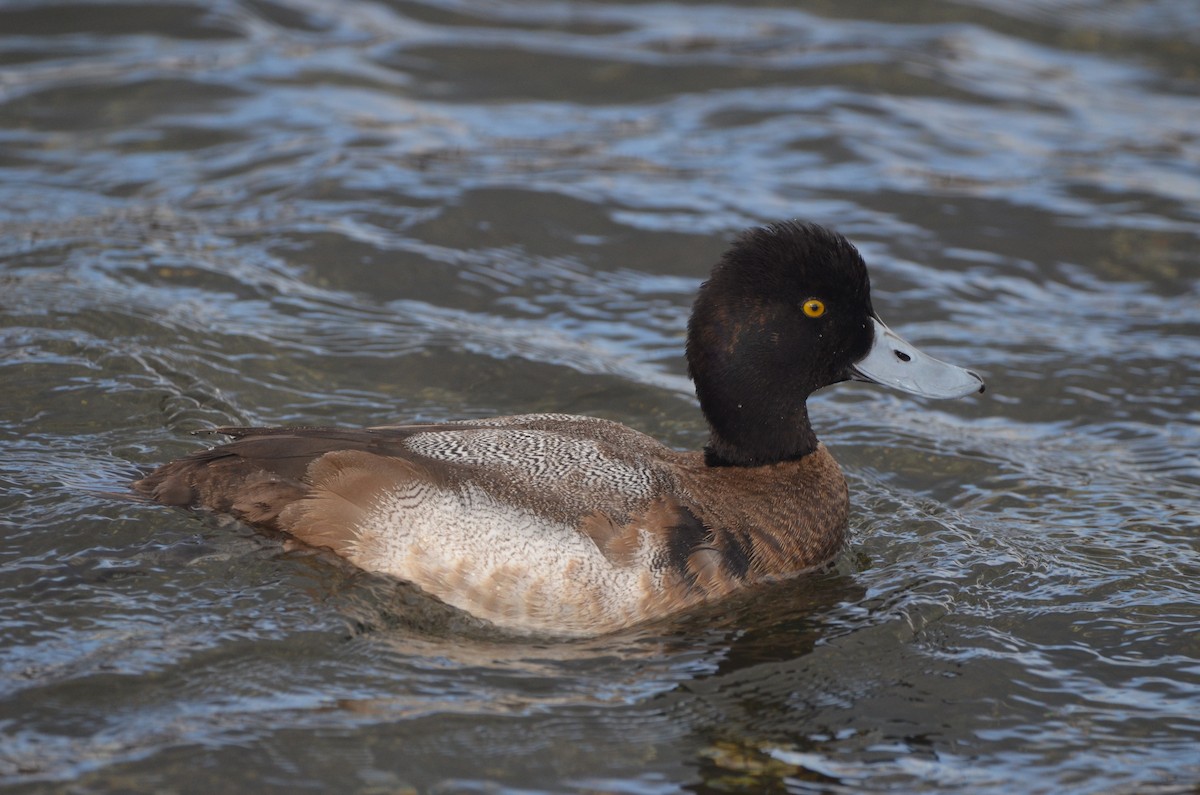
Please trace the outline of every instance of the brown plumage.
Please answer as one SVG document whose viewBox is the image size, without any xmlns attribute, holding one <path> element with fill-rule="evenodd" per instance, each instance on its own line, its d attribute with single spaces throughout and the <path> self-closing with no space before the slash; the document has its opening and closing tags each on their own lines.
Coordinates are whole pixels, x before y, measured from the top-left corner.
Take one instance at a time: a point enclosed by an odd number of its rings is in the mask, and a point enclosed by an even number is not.
<svg viewBox="0 0 1200 795">
<path fill-rule="evenodd" d="M 164 465 L 133 485 L 136 491 L 163 504 L 211 509 L 331 550 L 363 568 L 399 576 L 452 605 L 512 630 L 563 635 L 597 634 L 675 612 L 761 582 L 795 575 L 830 561 L 845 543 L 849 499 L 843 474 L 808 424 L 806 399 L 813 390 L 876 366 L 878 328 L 870 304 L 865 268 L 853 247 L 834 233 L 811 225 L 783 224 L 749 232 L 736 243 L 701 290 L 689 327 L 688 364 L 713 435 L 705 452 L 677 452 L 624 425 L 601 419 L 550 414 L 513 416 L 484 421 L 347 430 L 328 428 L 219 428 L 234 441 Z M 959 380 L 939 391 L 983 387 L 978 377 L 927 358 L 934 374 Z M 903 373 L 903 388 L 919 392 L 920 367 Z M 809 311 L 819 297 L 822 313 Z"/>
<path fill-rule="evenodd" d="M 208 508 L 334 551 L 363 567 L 408 579 L 446 601 L 511 629 L 556 634 L 591 634 L 610 630 L 723 596 L 746 585 L 808 569 L 830 559 L 843 544 L 849 498 L 841 472 L 824 447 L 800 459 L 757 468 L 709 467 L 700 453 L 679 453 L 619 424 L 591 418 L 527 415 L 489 421 L 488 425 L 399 426 L 351 431 L 335 429 L 220 429 L 236 441 L 169 463 L 133 485 L 137 491 L 164 504 Z M 477 548 L 445 532 L 444 522 L 478 509 L 485 502 L 487 519 L 469 528 L 476 540 L 494 546 L 493 533 L 554 550 L 570 593 L 509 561 L 480 561 Z M 410 523 L 424 537 L 410 542 L 436 547 L 422 552 L 393 549 L 389 519 L 397 493 L 412 503 Z M 470 455 L 520 431 L 523 443 L 503 464 L 489 466 Z M 564 538 L 568 533 L 587 540 L 597 555 Z M 589 480 L 580 460 L 604 474 Z M 615 596 L 604 590 L 615 582 L 628 586 Z M 450 507 L 430 510 L 429 504 L 442 502 Z M 623 569 L 638 576 L 614 576 Z"/>
</svg>

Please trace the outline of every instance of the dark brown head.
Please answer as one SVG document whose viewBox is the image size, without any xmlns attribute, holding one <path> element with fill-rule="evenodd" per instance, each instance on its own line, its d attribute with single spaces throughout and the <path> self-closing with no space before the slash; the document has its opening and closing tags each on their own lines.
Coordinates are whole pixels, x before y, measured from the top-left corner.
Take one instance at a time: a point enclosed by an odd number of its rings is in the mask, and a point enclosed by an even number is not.
<svg viewBox="0 0 1200 795">
<path fill-rule="evenodd" d="M 712 431 L 707 453 L 709 464 L 753 466 L 802 457 L 815 450 L 817 442 L 807 415 L 806 400 L 817 389 L 852 378 L 875 381 L 929 396 L 948 397 L 981 390 L 982 381 L 972 373 L 931 359 L 895 336 L 878 320 L 872 307 L 866 266 L 856 248 L 841 235 L 813 223 L 783 222 L 749 230 L 738 237 L 701 287 L 688 326 L 687 358 L 699 401 Z M 929 390 L 923 385 L 928 378 L 954 381 L 948 387 Z M 878 376 L 875 365 L 888 358 Z"/>
</svg>

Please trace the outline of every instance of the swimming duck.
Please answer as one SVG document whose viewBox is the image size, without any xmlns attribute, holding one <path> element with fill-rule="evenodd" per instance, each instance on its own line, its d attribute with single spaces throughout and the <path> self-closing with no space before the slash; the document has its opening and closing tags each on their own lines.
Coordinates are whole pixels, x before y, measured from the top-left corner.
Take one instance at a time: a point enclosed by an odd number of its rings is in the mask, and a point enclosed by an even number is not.
<svg viewBox="0 0 1200 795">
<path fill-rule="evenodd" d="M 844 474 L 810 426 L 806 400 L 817 389 L 846 380 L 870 381 L 935 399 L 961 397 L 985 389 L 979 375 L 925 355 L 884 326 L 872 308 L 866 267 L 856 248 L 839 234 L 812 223 L 782 222 L 741 233 L 699 289 L 687 330 L 686 357 L 710 437 L 703 452 L 678 452 L 616 421 L 561 414 L 529 414 L 482 420 L 355 429 L 234 427 L 215 429 L 234 441 L 163 465 L 133 486 L 136 492 L 167 505 L 204 508 L 329 549 L 364 569 L 393 575 L 452 605 L 510 631 L 563 636 L 596 635 L 671 614 L 762 582 L 795 576 L 830 562 L 846 543 L 849 501 Z"/>
</svg>

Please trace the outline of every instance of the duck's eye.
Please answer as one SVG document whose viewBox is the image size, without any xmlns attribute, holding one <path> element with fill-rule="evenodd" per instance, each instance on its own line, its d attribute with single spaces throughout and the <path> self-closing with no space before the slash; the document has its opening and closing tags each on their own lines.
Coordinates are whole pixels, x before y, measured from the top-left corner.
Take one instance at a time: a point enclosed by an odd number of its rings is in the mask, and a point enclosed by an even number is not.
<svg viewBox="0 0 1200 795">
<path fill-rule="evenodd" d="M 802 304 L 802 309 L 805 315 L 811 318 L 817 318 L 822 316 L 826 311 L 824 303 L 817 299 L 809 299 Z"/>
</svg>

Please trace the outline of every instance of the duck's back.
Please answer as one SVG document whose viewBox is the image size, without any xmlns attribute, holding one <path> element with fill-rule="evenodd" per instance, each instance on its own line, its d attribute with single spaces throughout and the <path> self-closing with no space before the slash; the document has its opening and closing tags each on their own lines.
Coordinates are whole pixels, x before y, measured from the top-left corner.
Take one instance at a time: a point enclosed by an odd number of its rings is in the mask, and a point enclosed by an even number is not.
<svg viewBox="0 0 1200 795">
<path fill-rule="evenodd" d="M 236 441 L 165 465 L 135 485 L 140 492 L 168 504 L 207 508 L 287 533 L 307 543 L 330 548 L 362 568 L 400 577 L 453 605 L 508 629 L 562 634 L 596 634 L 704 602 L 764 577 L 790 574 L 827 560 L 840 547 L 846 514 L 845 482 L 823 447 L 803 461 L 725 473 L 705 466 L 701 454 L 679 453 L 619 423 L 594 418 L 541 414 L 448 424 L 392 426 L 350 431 L 337 429 L 222 429 Z"/>
</svg>

